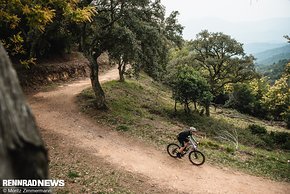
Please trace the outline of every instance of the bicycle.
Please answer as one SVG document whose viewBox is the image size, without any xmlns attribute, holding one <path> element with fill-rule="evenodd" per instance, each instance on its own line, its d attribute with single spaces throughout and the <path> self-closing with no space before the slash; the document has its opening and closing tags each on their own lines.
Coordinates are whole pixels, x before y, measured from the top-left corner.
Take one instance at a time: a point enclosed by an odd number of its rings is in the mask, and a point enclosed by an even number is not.
<svg viewBox="0 0 290 194">
<path fill-rule="evenodd" d="M 185 149 L 182 155 L 181 155 L 182 157 L 189 153 L 189 159 L 192 164 L 197 166 L 201 165 L 205 162 L 205 158 L 204 154 L 197 149 L 198 147 L 198 142 L 194 141 L 192 138 L 189 138 L 189 144 Z M 175 143 L 170 143 L 167 147 L 167 151 L 170 156 L 174 158 L 177 158 L 177 154 L 180 147 L 180 146 Z"/>
</svg>

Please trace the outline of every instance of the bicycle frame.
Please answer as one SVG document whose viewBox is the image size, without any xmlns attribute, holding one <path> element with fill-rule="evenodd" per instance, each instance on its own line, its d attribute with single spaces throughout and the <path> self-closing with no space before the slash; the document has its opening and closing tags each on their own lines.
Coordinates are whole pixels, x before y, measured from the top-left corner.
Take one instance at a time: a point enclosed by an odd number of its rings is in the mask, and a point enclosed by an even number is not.
<svg viewBox="0 0 290 194">
<path fill-rule="evenodd" d="M 190 136 L 189 139 L 190 145 L 188 145 L 185 149 L 185 153 L 182 155 L 184 155 L 190 151 L 199 150 L 197 149 L 198 145 L 197 141 Z"/>
<path fill-rule="evenodd" d="M 181 156 L 186 156 L 184 155 L 188 154 L 190 162 L 194 165 L 198 166 L 203 164 L 205 161 L 205 157 L 203 153 L 198 150 L 198 142 L 193 138 L 195 137 L 189 137 L 189 142 L 185 145 L 187 145 L 180 157 L 178 154 L 179 148 L 180 150 L 180 145 L 173 143 L 168 144 L 167 149 L 167 151 L 170 156 L 174 158 L 181 158 Z"/>
</svg>

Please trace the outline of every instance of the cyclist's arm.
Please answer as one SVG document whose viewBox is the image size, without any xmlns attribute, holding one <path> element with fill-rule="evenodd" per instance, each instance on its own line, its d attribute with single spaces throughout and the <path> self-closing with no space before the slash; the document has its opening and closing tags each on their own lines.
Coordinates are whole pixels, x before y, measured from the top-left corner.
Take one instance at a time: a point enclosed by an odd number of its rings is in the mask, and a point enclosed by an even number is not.
<svg viewBox="0 0 290 194">
<path fill-rule="evenodd" d="M 198 141 L 191 135 L 188 137 L 191 138 L 197 145 L 198 143 Z"/>
</svg>

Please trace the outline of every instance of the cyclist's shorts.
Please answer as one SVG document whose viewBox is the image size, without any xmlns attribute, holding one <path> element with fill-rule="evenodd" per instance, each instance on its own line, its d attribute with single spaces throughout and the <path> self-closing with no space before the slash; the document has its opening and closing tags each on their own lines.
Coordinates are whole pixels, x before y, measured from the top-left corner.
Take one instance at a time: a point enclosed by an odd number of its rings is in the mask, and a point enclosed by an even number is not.
<svg viewBox="0 0 290 194">
<path fill-rule="evenodd" d="M 185 143 L 189 142 L 189 139 L 187 138 L 180 138 L 178 135 L 177 138 L 182 148 L 183 146 L 184 148 L 184 142 L 187 142 Z"/>
</svg>

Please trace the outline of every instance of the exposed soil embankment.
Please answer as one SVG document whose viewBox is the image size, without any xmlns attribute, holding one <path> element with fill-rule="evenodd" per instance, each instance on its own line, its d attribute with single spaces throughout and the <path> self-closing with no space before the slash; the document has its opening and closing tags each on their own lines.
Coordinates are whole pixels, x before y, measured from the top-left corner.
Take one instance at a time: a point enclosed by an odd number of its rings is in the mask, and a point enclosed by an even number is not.
<svg viewBox="0 0 290 194">
<path fill-rule="evenodd" d="M 87 77 L 89 74 L 89 63 L 81 53 L 77 53 L 65 58 L 59 58 L 56 61 L 44 62 L 35 65 L 31 65 L 29 68 L 19 65 L 15 66 L 16 68 L 21 86 L 25 88 L 41 86 L 53 83 L 53 82 L 66 81 L 70 79 L 82 77 Z"/>
<path fill-rule="evenodd" d="M 21 65 L 15 65 L 15 66 L 19 79 L 21 85 L 26 91 L 35 90 L 43 86 L 49 85 L 53 83 L 57 83 L 76 79 L 81 78 L 89 77 L 90 71 L 89 61 L 84 57 L 82 53 L 77 52 L 64 56 L 66 57 L 56 57 L 52 60 L 46 61 L 41 62 L 35 65 L 32 65 L 28 68 Z M 103 54 L 98 60 L 100 67 L 100 71 L 108 70 L 110 67 L 108 56 L 107 54 Z"/>
</svg>

